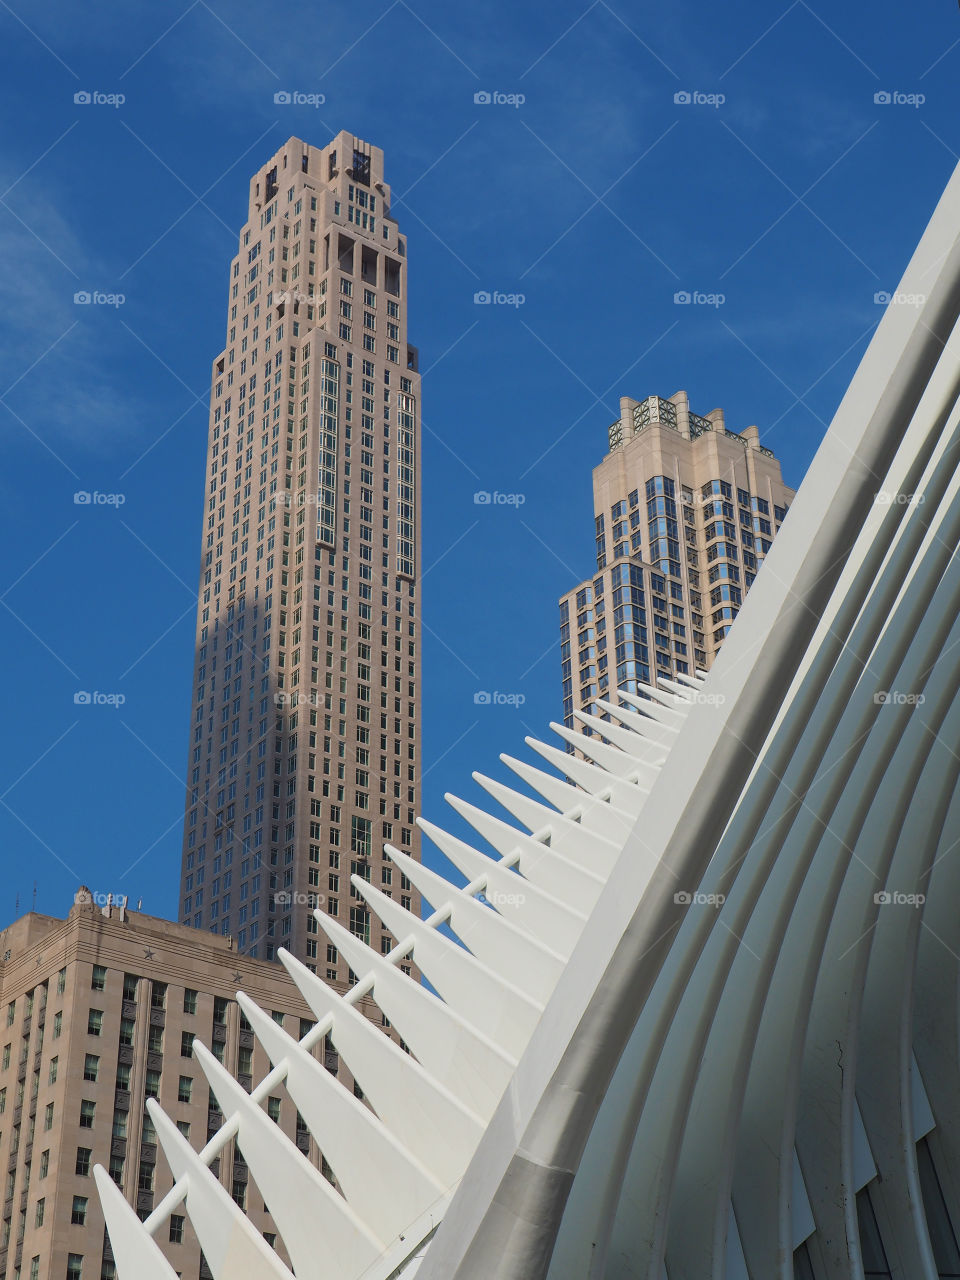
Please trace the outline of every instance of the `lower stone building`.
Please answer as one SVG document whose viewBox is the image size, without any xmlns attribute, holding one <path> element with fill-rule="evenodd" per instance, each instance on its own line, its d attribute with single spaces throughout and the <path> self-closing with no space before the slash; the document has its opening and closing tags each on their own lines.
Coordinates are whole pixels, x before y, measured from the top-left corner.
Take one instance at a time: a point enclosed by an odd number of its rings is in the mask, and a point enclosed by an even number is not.
<svg viewBox="0 0 960 1280">
<path fill-rule="evenodd" d="M 224 1119 L 191 1052 L 194 1037 L 206 1045 L 249 1090 L 271 1067 L 233 998 L 239 988 L 250 994 L 290 1035 L 300 1039 L 313 1024 L 312 1014 L 282 966 L 238 955 L 233 940 L 135 912 L 81 888 L 66 920 L 30 912 L 0 932 L 0 1175 L 4 1181 L 0 1222 L 0 1280 L 111 1280 L 115 1269 L 92 1174 L 96 1163 L 104 1166 L 144 1221 L 173 1184 L 144 1103 L 155 1096 L 195 1148 L 215 1134 Z M 213 1165 L 222 1184 L 272 1242 L 273 1223 L 232 1139 Z M 178 1275 L 191 1278 L 211 1275 L 181 1206 L 155 1236 Z M 268 1114 L 315 1164 L 324 1164 L 283 1087 L 265 1100 Z M 322 1044 L 317 1052 L 330 1070 L 338 1070 L 336 1055 Z M 369 1000 L 358 1006 L 379 1023 L 383 1019 Z"/>
</svg>

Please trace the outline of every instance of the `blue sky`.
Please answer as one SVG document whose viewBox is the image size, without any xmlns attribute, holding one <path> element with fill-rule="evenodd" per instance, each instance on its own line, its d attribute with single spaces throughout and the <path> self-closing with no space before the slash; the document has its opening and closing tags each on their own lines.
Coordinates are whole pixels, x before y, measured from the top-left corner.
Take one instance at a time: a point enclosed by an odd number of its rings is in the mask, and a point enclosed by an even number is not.
<svg viewBox="0 0 960 1280">
<path fill-rule="evenodd" d="M 592 571 L 591 468 L 601 459 L 620 396 L 687 391 L 697 413 L 722 405 L 734 430 L 755 423 L 797 485 L 882 312 L 874 294 L 893 290 L 960 151 L 955 95 L 960 15 L 953 4 L 853 3 L 845 6 L 679 3 L 450 6 L 429 0 L 346 5 L 109 2 L 90 8 L 17 0 L 0 8 L 8 65 L 0 87 L 1 522 L 0 627 L 5 657 L 0 754 L 0 838 L 5 871 L 0 924 L 27 907 L 63 914 L 80 880 L 171 916 L 176 910 L 210 361 L 223 346 L 228 264 L 244 214 L 249 175 L 291 134 L 320 145 L 343 127 L 384 148 L 397 219 L 410 240 L 410 339 L 420 347 L 423 387 L 424 814 L 447 822 L 446 790 L 476 800 L 472 769 L 503 776 L 499 752 L 517 754 L 561 712 L 556 597 Z M 522 705 L 476 706 L 478 690 L 522 694 Z M 325 96 L 320 107 L 275 104 L 278 90 Z M 475 305 L 478 290 L 524 296 L 522 304 Z M 522 504 L 476 505 L 479 490 L 522 495 Z M 678 291 L 724 295 L 720 305 L 674 303 Z M 123 303 L 74 304 L 78 291 L 124 296 Z M 78 689 L 110 694 L 114 703 L 75 706 Z M 79 490 L 123 498 L 77 506 Z M 78 92 L 126 100 L 74 102 Z"/>
</svg>

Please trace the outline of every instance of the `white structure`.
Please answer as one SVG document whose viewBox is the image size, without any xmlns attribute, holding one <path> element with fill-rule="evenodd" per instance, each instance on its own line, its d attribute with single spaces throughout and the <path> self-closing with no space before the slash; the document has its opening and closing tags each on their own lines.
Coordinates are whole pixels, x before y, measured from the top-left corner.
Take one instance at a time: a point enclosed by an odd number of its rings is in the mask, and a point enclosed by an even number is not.
<svg viewBox="0 0 960 1280">
<path fill-rule="evenodd" d="M 342 1000 L 288 956 L 283 958 L 320 1021 L 299 1046 L 241 994 L 240 1001 L 275 1070 L 248 1096 L 201 1047 L 196 1053 L 228 1119 L 222 1131 L 197 1155 L 151 1101 L 159 1139 L 178 1182 L 142 1226 L 102 1169 L 97 1176 L 121 1280 L 174 1280 L 151 1235 L 183 1200 L 216 1280 L 289 1275 L 206 1167 L 235 1134 L 302 1280 L 544 1280 L 854 1280 L 884 1275 L 914 1280 L 960 1275 L 960 910 L 960 468 L 960 176 L 954 176 L 906 273 L 900 294 L 923 297 L 921 305 L 890 305 L 711 675 L 607 707 L 596 738 L 556 730 L 589 758 L 530 741 L 556 774 L 505 760 L 538 799 L 477 777 L 514 823 L 451 799 L 494 853 L 482 853 L 425 823 L 425 830 L 468 883 L 462 890 L 392 849 L 390 853 L 436 911 L 421 922 L 361 879 L 355 886 L 400 943 L 384 958 L 320 914 L 320 922 L 361 980 Z M 259 1104 L 282 1079 L 338 1178 L 340 1196 L 271 1122 Z M 366 1095 L 365 1107 L 305 1051 L 328 1033 Z M 407 1056 L 351 1007 L 369 991 L 411 1048 Z M 411 955 L 438 995 L 404 976 L 397 962 Z"/>
</svg>

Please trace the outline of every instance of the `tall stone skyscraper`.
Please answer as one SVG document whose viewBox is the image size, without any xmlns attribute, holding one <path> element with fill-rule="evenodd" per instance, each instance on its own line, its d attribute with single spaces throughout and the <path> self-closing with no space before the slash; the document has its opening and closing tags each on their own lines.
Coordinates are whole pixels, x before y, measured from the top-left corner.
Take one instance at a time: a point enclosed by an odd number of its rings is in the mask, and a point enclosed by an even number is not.
<svg viewBox="0 0 960 1280">
<path fill-rule="evenodd" d="M 703 416 L 691 412 L 685 391 L 668 398 L 621 399 L 621 417 L 609 427 L 609 451 L 593 472 L 597 572 L 560 597 L 560 614 L 564 723 L 575 729 L 574 709 L 605 715 L 594 700 L 613 700 L 617 687 L 636 694 L 638 685 L 710 668 L 795 494 L 783 482 L 780 465 L 771 450 L 761 445 L 756 425 L 736 434 L 726 428 L 721 408 Z"/>
<path fill-rule="evenodd" d="M 230 269 L 225 348 L 213 359 L 205 501 L 179 914 L 182 923 L 232 936 L 240 953 L 270 961 L 282 945 L 328 980 L 347 980 L 349 971 L 318 930 L 312 911 L 317 906 L 386 952 L 393 943 L 349 885 L 354 872 L 404 903 L 416 897 L 409 883 L 382 853 L 384 842 L 418 857 L 420 698 L 419 602 L 416 589 L 420 545 L 420 388 L 416 349 L 407 344 L 407 244 L 392 216 L 381 150 L 343 131 L 322 149 L 292 138 L 251 178 L 248 211 Z"/>
</svg>

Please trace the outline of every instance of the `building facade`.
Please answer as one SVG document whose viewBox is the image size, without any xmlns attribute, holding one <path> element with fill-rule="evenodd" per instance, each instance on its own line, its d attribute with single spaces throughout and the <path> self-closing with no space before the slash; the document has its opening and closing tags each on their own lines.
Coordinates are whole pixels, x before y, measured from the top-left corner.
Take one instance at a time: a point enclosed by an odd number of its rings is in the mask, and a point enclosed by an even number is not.
<svg viewBox="0 0 960 1280">
<path fill-rule="evenodd" d="M 703 417 L 691 412 L 685 391 L 669 398 L 621 399 L 621 416 L 609 429 L 609 451 L 593 474 L 597 573 L 561 596 L 560 609 L 564 723 L 573 729 L 575 709 L 593 709 L 596 699 L 609 699 L 617 687 L 636 694 L 637 685 L 709 669 L 792 501 L 793 491 L 783 484 L 780 465 L 771 450 L 761 445 L 756 425 L 738 434 L 726 429 L 721 408 Z"/>
<path fill-rule="evenodd" d="M 415 907 L 413 888 L 381 854 L 385 842 L 417 857 L 420 759 L 420 635 L 416 583 L 420 549 L 420 388 L 416 349 L 407 343 L 407 244 L 391 214 L 382 151 L 345 132 L 320 149 L 293 137 L 251 178 L 247 216 L 230 270 L 226 344 L 213 363 L 179 916 L 181 923 L 231 936 L 239 953 L 270 961 L 283 945 L 326 980 L 344 980 L 348 972 L 312 917 L 316 906 L 386 951 L 392 943 L 349 884 L 354 873 Z"/>
<path fill-rule="evenodd" d="M 271 1066 L 234 999 L 238 988 L 253 994 L 295 1040 L 313 1025 L 312 1013 L 283 967 L 239 955 L 234 942 L 112 905 L 99 907 L 83 887 L 66 920 L 30 913 L 0 932 L 0 1169 L 5 1182 L 0 1227 L 0 1276 L 8 1280 L 109 1280 L 116 1272 L 92 1171 L 100 1163 L 141 1218 L 146 1219 L 173 1183 L 169 1168 L 158 1155 L 157 1135 L 145 1107 L 147 1097 L 156 1097 L 187 1139 L 201 1147 L 217 1132 L 224 1117 L 192 1053 L 195 1036 L 249 1089 Z M 233 1139 L 212 1165 L 223 1186 L 271 1243 L 276 1229 Z M 181 1211 L 164 1224 L 156 1240 L 178 1275 L 209 1277 L 195 1234 Z M 267 1112 L 290 1139 L 318 1166 L 322 1159 L 283 1087 L 267 1100 Z M 331 1071 L 339 1068 L 337 1056 L 322 1045 L 318 1056 Z M 365 1014 L 382 1021 L 369 1000 L 362 1001 Z"/>
</svg>

